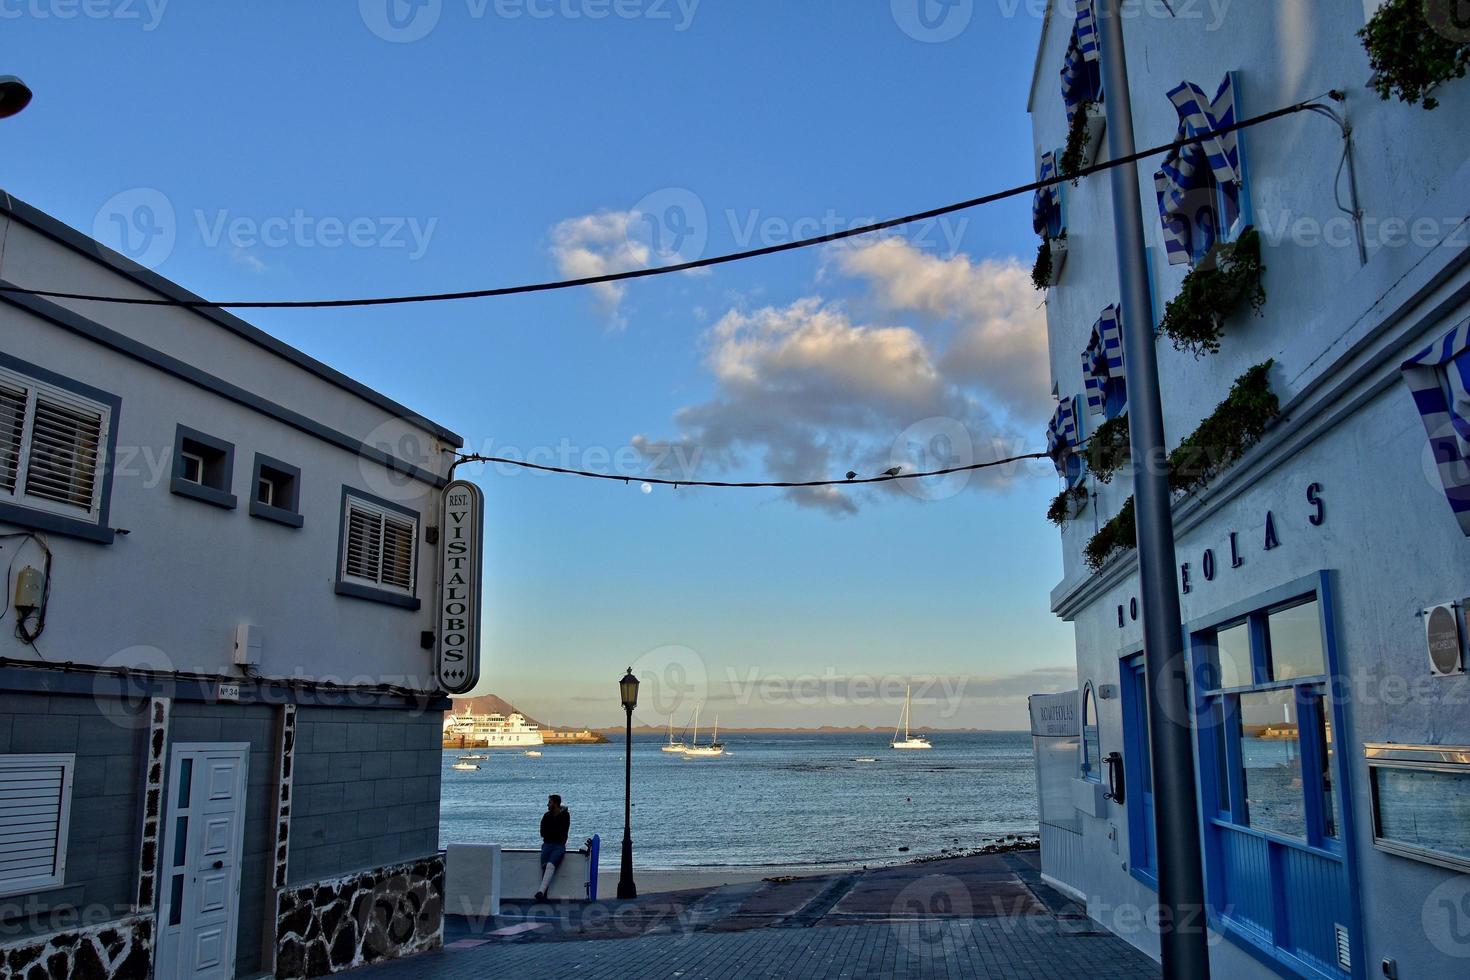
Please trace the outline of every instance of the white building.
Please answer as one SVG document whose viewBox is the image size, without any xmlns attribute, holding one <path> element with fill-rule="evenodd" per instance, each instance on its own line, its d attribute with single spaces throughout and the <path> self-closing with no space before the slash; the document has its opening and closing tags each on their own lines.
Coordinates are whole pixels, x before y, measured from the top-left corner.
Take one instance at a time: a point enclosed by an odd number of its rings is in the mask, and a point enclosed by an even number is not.
<svg viewBox="0 0 1470 980">
<path fill-rule="evenodd" d="M 1212 143 L 1156 185 L 1162 156 L 1139 164 L 1157 323 L 1191 272 L 1201 283 L 1215 226 L 1221 242 L 1259 231 L 1265 301 L 1258 316 L 1242 301 L 1224 321 L 1218 352 L 1197 355 L 1158 339 L 1163 402 L 1170 449 L 1194 433 L 1253 366 L 1261 365 L 1281 410 L 1258 443 L 1174 505 L 1179 581 L 1192 688 L 1203 849 L 1216 977 L 1470 976 L 1470 683 L 1460 671 L 1465 596 L 1470 596 L 1470 525 L 1459 521 L 1470 436 L 1463 376 L 1470 302 L 1470 82 L 1452 79 L 1436 88 L 1437 110 L 1383 99 L 1366 87 L 1372 73 L 1358 32 L 1379 2 L 1312 0 L 1210 4 L 1125 4 L 1127 57 L 1138 146 L 1165 144 L 1181 133 L 1180 105 L 1193 93 L 1206 123 L 1247 118 L 1339 89 L 1345 101 L 1324 101 L 1350 123 L 1365 256 L 1360 259 L 1351 190 L 1339 125 L 1317 113 L 1299 112 Z M 1081 447 L 1127 404 L 1106 308 L 1120 299 L 1107 175 L 1064 186 L 1055 208 L 1040 200 L 1037 226 L 1066 240 L 1066 262 L 1046 296 L 1051 362 L 1061 412 L 1055 432 L 1063 484 L 1083 488 L 1062 500 L 1064 577 L 1052 593 L 1053 612 L 1075 626 L 1080 691 L 1071 705 L 1032 701 L 1041 745 L 1044 870 L 1105 926 L 1157 956 L 1151 786 L 1144 715 L 1137 565 L 1130 537 L 1093 571 L 1085 549 L 1119 512 L 1132 490 L 1127 466 L 1107 484 L 1090 470 Z M 1030 102 L 1039 172 L 1060 157 L 1069 129 L 1060 76 L 1076 36 L 1085 62 L 1090 4 L 1059 0 L 1049 6 Z M 1433 622 L 1444 670 L 1431 666 L 1425 624 Z M 1092 363 L 1093 405 L 1082 361 L 1091 344 L 1102 355 Z M 1073 95 L 1089 87 L 1086 64 L 1074 64 Z M 1166 236 L 1157 189 L 1176 222 Z M 1062 780 L 1047 759 L 1072 767 Z"/>
<path fill-rule="evenodd" d="M 210 310 L 79 302 L 0 293 L 0 558 L 8 583 L 0 641 L 0 956 L 15 977 L 61 952 L 71 976 L 198 977 L 318 974 L 440 942 L 442 867 L 437 843 L 443 699 L 432 666 L 438 502 L 460 437 L 229 315 Z M 1 277 L 6 284 L 128 297 L 194 299 L 183 290 L 7 195 Z"/>
</svg>

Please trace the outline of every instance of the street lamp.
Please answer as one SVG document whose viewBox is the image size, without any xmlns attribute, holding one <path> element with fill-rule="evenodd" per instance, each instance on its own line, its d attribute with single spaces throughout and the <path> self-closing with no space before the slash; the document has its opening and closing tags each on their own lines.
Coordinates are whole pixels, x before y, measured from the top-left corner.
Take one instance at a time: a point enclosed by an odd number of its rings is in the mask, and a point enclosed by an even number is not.
<svg viewBox="0 0 1470 980">
<path fill-rule="evenodd" d="M 28 105 L 32 98 L 32 92 L 26 84 L 16 76 L 5 75 L 0 77 L 0 119 L 7 118 L 20 112 Z"/>
<path fill-rule="evenodd" d="M 621 859 L 621 873 L 617 889 L 617 898 L 622 899 L 632 899 L 637 897 L 633 874 L 631 830 L 631 761 L 632 739 L 631 724 L 632 714 L 637 702 L 639 682 L 629 668 L 619 683 L 621 700 L 626 713 L 625 790 L 625 823 Z"/>
</svg>

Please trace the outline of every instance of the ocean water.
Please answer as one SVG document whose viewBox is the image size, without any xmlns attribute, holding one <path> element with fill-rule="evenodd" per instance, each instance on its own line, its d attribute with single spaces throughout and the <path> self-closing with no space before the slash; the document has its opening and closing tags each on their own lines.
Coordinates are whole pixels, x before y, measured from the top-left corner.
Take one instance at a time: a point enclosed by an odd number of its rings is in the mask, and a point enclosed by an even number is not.
<svg viewBox="0 0 1470 980">
<path fill-rule="evenodd" d="M 662 736 L 634 736 L 632 834 L 637 865 L 648 868 L 872 862 L 938 854 L 945 848 L 975 847 L 1013 833 L 1037 833 L 1038 817 L 1030 737 L 1025 733 L 934 734 L 932 751 L 890 750 L 886 735 L 728 735 L 726 757 L 690 759 L 660 751 Z M 452 770 L 462 751 L 444 751 L 440 843 L 483 842 L 522 847 L 539 846 L 539 820 L 549 794 L 558 792 L 572 812 L 572 843 L 600 834 L 604 867 L 617 864 L 623 824 L 623 745 L 547 746 L 539 759 L 516 752 L 478 752 L 492 756 L 475 773 Z"/>
</svg>

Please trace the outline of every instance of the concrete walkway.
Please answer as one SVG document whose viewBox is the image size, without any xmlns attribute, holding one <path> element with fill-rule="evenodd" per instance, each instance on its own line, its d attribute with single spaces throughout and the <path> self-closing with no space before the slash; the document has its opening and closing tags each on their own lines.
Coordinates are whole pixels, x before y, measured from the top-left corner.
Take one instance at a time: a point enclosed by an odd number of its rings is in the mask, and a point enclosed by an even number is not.
<svg viewBox="0 0 1470 980">
<path fill-rule="evenodd" d="M 451 980 L 513 976 L 732 978 L 751 976 L 806 978 L 882 976 L 1017 978 L 1021 980 L 1129 980 L 1159 976 L 1155 963 L 1096 926 L 1079 907 L 1041 882 L 1034 851 L 963 858 L 913 865 L 653 896 L 642 900 L 506 908 L 495 919 L 447 919 L 444 950 L 357 972 L 365 980 Z"/>
</svg>

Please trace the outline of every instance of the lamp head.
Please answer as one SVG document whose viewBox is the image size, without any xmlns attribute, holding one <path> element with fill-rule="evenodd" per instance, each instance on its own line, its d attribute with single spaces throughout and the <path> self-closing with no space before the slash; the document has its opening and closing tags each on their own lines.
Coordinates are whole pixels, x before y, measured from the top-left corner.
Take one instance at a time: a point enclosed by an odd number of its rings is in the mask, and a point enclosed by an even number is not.
<svg viewBox="0 0 1470 980">
<path fill-rule="evenodd" d="M 33 93 L 25 83 L 16 76 L 5 75 L 0 77 L 0 118 L 7 118 L 15 115 L 22 111 L 31 101 Z"/>
<path fill-rule="evenodd" d="M 636 708 L 639 683 L 638 679 L 632 674 L 631 667 L 629 667 L 626 674 L 619 682 L 620 692 L 622 703 L 626 710 L 631 711 Z"/>
</svg>

